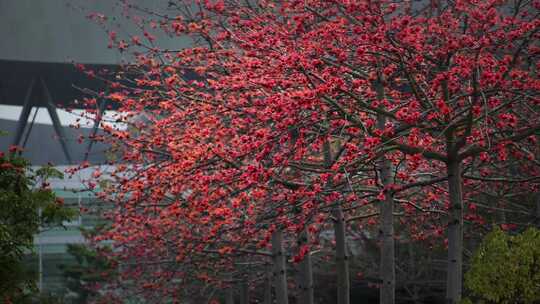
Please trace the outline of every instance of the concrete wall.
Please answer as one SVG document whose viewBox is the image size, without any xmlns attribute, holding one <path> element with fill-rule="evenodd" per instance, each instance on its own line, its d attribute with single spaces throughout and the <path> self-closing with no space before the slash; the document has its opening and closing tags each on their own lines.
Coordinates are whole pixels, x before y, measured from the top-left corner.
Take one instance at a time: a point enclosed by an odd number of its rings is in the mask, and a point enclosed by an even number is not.
<svg viewBox="0 0 540 304">
<path fill-rule="evenodd" d="M 118 64 L 122 58 L 118 51 L 107 49 L 108 37 L 105 28 L 116 30 L 120 39 L 129 39 L 129 35 L 140 34 L 140 30 L 135 26 L 133 22 L 121 14 L 126 9 L 121 0 L 0 0 L 0 60 L 10 60 L 52 62 L 58 63 L 75 61 L 79 63 L 96 64 Z M 168 0 L 129 0 L 129 2 L 141 7 L 155 12 L 176 15 L 175 11 L 170 11 L 168 7 Z M 177 38 L 171 39 L 160 30 L 149 31 L 158 37 L 157 43 L 160 47 L 179 48 L 186 45 Z M 104 27 L 85 17 L 92 13 L 100 13 L 108 17 L 107 23 Z M 129 15 L 133 16 L 136 12 L 131 10 Z M 144 17 L 144 12 L 138 14 Z"/>
</svg>

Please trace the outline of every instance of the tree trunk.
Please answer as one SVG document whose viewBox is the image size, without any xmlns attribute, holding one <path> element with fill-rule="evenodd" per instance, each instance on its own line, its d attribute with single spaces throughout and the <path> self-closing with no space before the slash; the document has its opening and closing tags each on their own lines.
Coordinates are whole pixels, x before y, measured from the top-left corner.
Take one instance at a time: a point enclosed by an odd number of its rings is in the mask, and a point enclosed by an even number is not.
<svg viewBox="0 0 540 304">
<path fill-rule="evenodd" d="M 462 186 L 461 169 L 460 162 L 455 159 L 449 159 L 447 165 L 449 200 L 449 207 L 448 240 L 447 280 L 446 293 L 446 300 L 448 304 L 457 304 L 461 301 L 462 287 L 462 268 L 463 238 L 463 207 Z"/>
<path fill-rule="evenodd" d="M 229 288 L 229 290 L 227 290 L 226 297 L 226 304 L 234 304 L 234 296 L 232 288 Z"/>
<path fill-rule="evenodd" d="M 243 304 L 249 304 L 249 285 L 247 281 L 248 280 L 241 282 L 240 295 L 240 303 Z"/>
<path fill-rule="evenodd" d="M 226 293 L 226 304 L 234 304 L 234 289 L 232 285 L 233 277 L 230 273 L 227 277 L 228 281 L 231 282 L 228 287 Z"/>
<path fill-rule="evenodd" d="M 337 304 L 350 304 L 350 293 L 349 264 L 347 252 L 345 218 L 339 201 L 334 203 L 337 205 L 332 209 L 332 214 L 334 218 L 334 228 L 336 247 L 337 298 Z M 327 139 L 324 144 L 324 162 L 326 168 L 330 169 L 332 165 L 332 154 L 330 144 Z M 327 182 L 326 187 L 327 190 L 332 190 L 333 177 L 330 177 Z"/>
<path fill-rule="evenodd" d="M 394 228 L 393 218 L 394 208 L 394 201 L 390 191 L 385 191 L 385 199 L 380 202 L 380 223 L 379 238 L 381 242 L 380 261 L 380 266 L 379 273 L 381 281 L 380 294 L 380 304 L 395 304 L 395 251 Z M 382 183 L 385 188 L 391 184 L 391 172 L 390 161 L 383 157 L 381 163 L 381 167 L 380 171 Z"/>
<path fill-rule="evenodd" d="M 263 304 L 272 304 L 272 274 L 271 269 L 267 272 L 265 281 L 264 300 Z"/>
<path fill-rule="evenodd" d="M 300 304 L 314 304 L 313 276 L 312 265 L 312 260 L 310 250 L 305 255 L 303 260 L 300 263 L 299 287 L 300 289 Z M 309 231 L 305 230 L 300 237 L 299 245 L 303 245 L 307 243 L 309 239 Z"/>
<path fill-rule="evenodd" d="M 393 216 L 394 210 L 394 201 L 392 193 L 388 187 L 392 184 L 391 169 L 391 162 L 383 155 L 379 163 L 380 176 L 382 184 L 384 188 L 385 199 L 380 202 L 379 213 L 380 213 L 379 220 L 379 240 L 381 243 L 379 276 L 381 280 L 380 293 L 380 304 L 395 304 L 395 251 L 394 228 Z M 375 85 L 378 100 L 383 100 L 385 97 L 384 88 L 379 78 Z M 377 118 L 377 128 L 381 131 L 385 129 L 386 119 L 384 116 L 379 114 Z"/>
<path fill-rule="evenodd" d="M 406 281 L 410 281 L 417 277 L 418 276 L 417 272 L 416 263 L 418 262 L 415 253 L 415 249 L 414 251 L 412 240 L 408 240 L 407 248 L 409 260 L 409 263 Z M 419 289 L 417 284 L 414 284 L 409 292 L 410 295 L 414 304 L 419 304 L 421 303 L 419 295 Z"/>
<path fill-rule="evenodd" d="M 286 257 L 284 253 L 283 244 L 283 238 L 282 231 L 278 229 L 272 233 L 272 251 L 274 267 L 275 293 L 276 291 L 276 304 L 288 304 L 287 278 L 286 271 Z"/>
<path fill-rule="evenodd" d="M 336 246 L 337 286 L 337 304 L 350 304 L 350 288 L 348 258 L 346 241 L 345 222 L 344 216 L 340 204 L 333 209 L 333 215 L 335 218 L 334 226 Z"/>
</svg>

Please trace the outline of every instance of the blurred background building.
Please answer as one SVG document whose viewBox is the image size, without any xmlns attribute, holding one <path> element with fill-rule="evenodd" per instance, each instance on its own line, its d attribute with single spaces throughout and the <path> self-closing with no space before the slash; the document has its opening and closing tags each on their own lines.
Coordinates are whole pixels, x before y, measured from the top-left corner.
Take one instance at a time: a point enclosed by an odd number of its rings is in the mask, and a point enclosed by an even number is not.
<svg viewBox="0 0 540 304">
<path fill-rule="evenodd" d="M 52 164 L 62 171 L 85 160 L 94 166 L 106 162 L 106 146 L 80 139 L 100 132 L 98 125 L 79 116 L 84 110 L 83 98 L 88 97 L 87 92 L 101 92 L 105 90 L 104 82 L 91 77 L 75 66 L 82 63 L 89 70 L 110 72 L 116 70 L 119 65 L 129 63 L 130 57 L 125 57 L 116 49 L 108 48 L 110 31 L 114 31 L 119 38 L 129 41 L 132 35 L 140 34 L 144 23 L 135 24 L 126 14 L 126 1 L 106 0 L 0 0 L 0 36 L 2 40 L 0 51 L 0 130 L 8 133 L 0 136 L 0 151 L 6 151 L 12 144 L 24 148 L 23 156 L 35 166 Z M 79 228 L 93 226 L 98 219 L 95 214 L 83 213 L 75 219 L 65 224 L 66 228 L 57 228 L 45 231 L 35 237 L 36 255 L 28 261 L 39 271 L 39 286 L 43 292 L 62 293 L 65 289 L 62 273 L 58 266 L 74 261 L 66 251 L 67 245 L 85 243 Z M 76 209 L 84 208 L 91 209 L 98 205 L 95 196 L 84 188 L 82 181 L 91 172 L 85 171 L 73 177 L 51 181 L 57 195 L 63 198 L 68 207 Z M 131 7 L 130 18 L 137 12 L 142 14 L 146 11 L 167 12 L 168 0 L 130 0 Z M 151 28 L 144 28 L 155 35 L 160 47 L 181 48 L 183 43 L 171 38 L 158 29 L 153 32 Z M 97 109 L 105 114 L 112 107 L 99 99 Z M 82 127 L 77 129 L 69 126 L 77 123 Z"/>
</svg>

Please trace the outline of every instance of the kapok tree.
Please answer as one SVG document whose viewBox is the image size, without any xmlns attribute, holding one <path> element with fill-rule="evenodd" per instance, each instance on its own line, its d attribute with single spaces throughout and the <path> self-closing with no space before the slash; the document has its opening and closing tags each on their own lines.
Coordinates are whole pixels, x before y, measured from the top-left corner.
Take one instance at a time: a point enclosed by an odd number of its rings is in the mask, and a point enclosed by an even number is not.
<svg viewBox="0 0 540 304">
<path fill-rule="evenodd" d="M 462 191 L 464 168 L 474 157 L 486 157 L 486 153 L 497 153 L 503 163 L 508 146 L 528 146 L 527 138 L 538 132 L 540 126 L 535 113 L 538 107 L 538 82 L 535 72 L 537 68 L 532 58 L 537 56 L 536 45 L 538 20 L 529 14 L 534 14 L 535 7 L 515 7 L 515 11 L 505 12 L 509 7 L 496 2 L 437 3 L 441 12 L 434 17 L 402 18 L 393 19 L 381 34 L 391 47 L 381 52 L 387 61 L 388 75 L 395 73 L 394 84 L 405 83 L 409 88 L 409 92 L 394 90 L 396 97 L 388 100 L 388 105 L 396 115 L 393 126 L 389 127 L 387 136 L 380 138 L 403 153 L 420 155 L 424 158 L 443 162 L 446 167 L 449 217 L 448 222 L 448 244 L 447 299 L 450 303 L 458 303 L 461 297 L 462 272 L 464 195 Z M 384 26 L 378 25 L 373 30 L 381 31 Z M 481 15 L 481 10 L 489 13 Z"/>
<path fill-rule="evenodd" d="M 247 242 L 245 237 L 269 228 L 256 225 L 269 211 L 275 211 L 285 227 L 305 228 L 305 221 L 292 222 L 288 207 L 301 207 L 305 217 L 331 205 L 339 237 L 344 235 L 343 202 L 358 203 L 358 192 L 381 201 L 383 255 L 381 271 L 383 303 L 394 302 L 393 208 L 401 193 L 414 187 L 426 187 L 445 180 L 447 194 L 440 198 L 448 208 L 448 263 L 447 296 L 450 303 L 458 303 L 461 294 L 462 238 L 464 199 L 462 177 L 475 157 L 485 159 L 489 153 L 497 153 L 500 158 L 491 158 L 490 163 L 503 162 L 508 146 L 526 147 L 527 138 L 537 132 L 539 125 L 536 115 L 538 83 L 536 77 L 537 3 L 510 5 L 506 2 L 438 1 L 418 7 L 407 2 L 274 2 L 242 3 L 234 1 L 191 4 L 178 0 L 177 7 L 197 8 L 193 17 L 162 18 L 162 26 L 174 35 L 204 37 L 204 45 L 176 52 L 152 52 L 138 57 L 138 65 L 144 72 L 133 88 L 118 84 L 110 98 L 119 103 L 122 110 L 145 118 L 133 124 L 134 132 L 110 131 L 115 141 L 122 142 L 123 160 L 132 164 L 118 170 L 135 172 L 120 182 L 122 191 L 129 193 L 112 236 L 126 234 L 126 244 L 137 236 L 142 241 L 155 235 L 151 229 L 141 229 L 141 223 L 184 231 L 181 236 L 201 233 L 193 248 L 199 251 L 217 237 L 217 232 L 235 225 L 244 232 L 231 236 L 234 242 Z M 342 268 L 340 303 L 348 303 L 348 278 L 344 262 Z M 197 72 L 201 79 L 186 82 L 182 77 L 188 70 Z M 378 178 L 365 173 L 365 168 L 375 163 Z M 180 257 L 194 251 L 177 246 Z M 415 197 L 429 205 L 428 195 L 420 195 Z M 186 221 L 181 228 L 171 214 Z"/>
<path fill-rule="evenodd" d="M 293 223 L 287 217 L 287 208 L 307 206 L 304 213 L 311 215 L 315 205 L 309 200 L 321 192 L 324 184 L 332 175 L 325 172 L 322 179 L 311 173 L 312 183 L 292 182 L 280 176 L 286 167 L 282 164 L 293 158 L 300 160 L 307 150 L 306 146 L 311 144 L 310 152 L 314 154 L 328 141 L 324 138 L 336 131 L 316 132 L 322 128 L 328 128 L 328 124 L 320 126 L 319 121 L 324 120 L 314 115 L 301 132 L 297 130 L 296 121 L 302 118 L 301 113 L 288 112 L 289 103 L 274 105 L 268 104 L 257 119 L 262 122 L 257 132 L 248 132 L 246 124 L 257 109 L 252 105 L 244 111 L 237 103 L 261 98 L 258 88 L 249 90 L 237 84 L 236 91 L 221 93 L 227 83 L 237 83 L 234 74 L 219 75 L 220 82 L 213 81 L 211 89 L 231 99 L 226 103 L 203 103 L 210 97 L 216 100 L 219 96 L 208 95 L 210 91 L 194 91 L 202 96 L 189 96 L 190 91 L 184 92 L 184 109 L 170 109 L 175 104 L 172 100 L 162 103 L 161 91 L 151 89 L 136 91 L 138 97 L 144 96 L 145 102 L 136 102 L 119 93 L 110 96 L 123 104 L 122 110 L 133 112 L 132 106 L 145 110 L 145 116 L 155 127 L 147 123 L 134 123 L 133 128 L 138 130 L 135 135 L 125 132 L 111 132 L 115 137 L 121 139 L 128 149 L 124 150 L 124 160 L 136 162 L 134 166 L 127 167 L 132 172 L 138 172 L 135 176 L 119 180 L 122 190 L 129 194 L 119 213 L 125 218 L 111 230 L 116 236 L 115 241 L 123 243 L 122 231 L 129 232 L 130 236 L 123 247 L 130 247 L 127 243 L 136 244 L 135 239 L 139 236 L 148 244 L 148 234 L 159 235 L 156 230 L 147 231 L 140 226 L 141 219 L 130 222 L 132 218 L 142 217 L 148 219 L 156 215 L 156 211 L 150 212 L 153 207 L 169 207 L 176 202 L 179 216 L 189 211 L 188 223 L 181 223 L 185 229 L 166 227 L 171 231 L 187 231 L 192 228 L 204 237 L 202 242 L 197 242 L 188 234 L 182 234 L 182 241 L 198 248 L 209 245 L 209 238 L 216 238 L 221 226 L 230 226 L 228 222 L 222 223 L 221 217 L 225 214 L 232 220 L 242 223 L 241 228 L 251 235 L 254 230 L 255 208 L 247 209 L 248 220 L 244 220 L 246 213 L 238 209 L 241 204 L 255 197 L 262 211 L 268 210 L 282 217 L 285 227 L 298 227 L 305 229 L 303 222 Z M 180 77 L 166 78 L 165 86 L 183 89 L 196 87 L 196 82 L 185 84 Z M 288 102 L 294 98 L 294 91 L 284 94 L 271 91 L 271 96 L 262 95 L 267 102 L 286 97 Z M 274 123 L 263 117 L 272 112 L 276 113 L 274 119 L 284 122 L 273 130 L 267 127 Z M 184 125 L 168 134 L 162 128 L 178 122 Z M 156 75 L 150 69 L 148 79 L 138 79 L 138 84 L 148 85 Z M 257 166 L 256 162 L 267 159 L 270 151 L 274 165 Z M 197 64 L 207 64 L 206 54 L 200 50 L 194 54 L 203 58 L 197 58 Z M 193 214 L 193 209 L 203 212 L 210 207 L 217 209 L 215 214 Z M 234 240 L 239 244 L 252 240 L 237 233 Z M 219 71 L 226 65 L 218 61 L 211 69 Z M 141 209 L 145 200 L 160 202 Z M 328 169 L 335 160 L 327 159 L 322 167 Z M 231 55 L 224 52 L 220 60 L 232 60 Z M 343 236 L 344 226 L 341 215 L 336 218 L 342 222 L 339 227 Z M 310 139 L 306 144 L 306 134 L 313 129 L 311 137 L 319 140 Z M 230 213 L 231 205 L 238 215 L 232 217 Z M 269 183 L 276 185 L 269 191 L 265 189 Z M 324 190 L 331 196 L 331 188 L 324 186 Z M 168 172 L 168 177 L 158 176 L 161 172 Z M 183 193 L 189 193 L 188 199 L 181 199 Z M 151 98 L 160 101 L 156 108 Z M 282 143 L 283 133 L 290 133 Z M 341 251 L 345 254 L 344 245 L 341 241 Z M 179 261 L 186 254 L 183 248 Z M 338 130 L 343 128 L 338 124 L 333 129 Z M 232 178 L 224 184 L 222 178 Z M 290 206 L 291 202 L 299 203 L 299 206 Z M 266 192 L 270 193 L 270 200 L 266 199 Z M 202 134 L 196 134 L 194 130 L 200 130 Z M 256 189 L 260 183 L 265 187 Z M 317 172 L 317 168 L 306 171 Z M 122 197 L 116 197 L 117 201 L 122 201 Z M 295 83 L 286 83 L 282 80 L 289 87 Z M 228 108 L 236 110 L 231 114 Z M 171 73 L 170 68 L 163 72 Z M 293 189 L 295 193 L 287 196 Z M 303 199 L 297 199 L 302 193 Z M 173 202 L 167 202 L 172 196 Z M 237 94 L 242 94 L 239 101 Z M 289 140 L 292 144 L 284 145 Z M 187 200 L 187 205 L 180 204 Z M 251 206 L 258 206 L 252 202 Z"/>
</svg>

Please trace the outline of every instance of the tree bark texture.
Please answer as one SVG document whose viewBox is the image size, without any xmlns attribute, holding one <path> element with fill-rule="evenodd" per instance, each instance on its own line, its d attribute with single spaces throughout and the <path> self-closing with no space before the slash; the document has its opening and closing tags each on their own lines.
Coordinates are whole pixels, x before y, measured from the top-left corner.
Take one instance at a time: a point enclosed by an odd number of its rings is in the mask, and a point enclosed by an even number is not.
<svg viewBox="0 0 540 304">
<path fill-rule="evenodd" d="M 395 304 L 395 251 L 394 228 L 393 216 L 394 210 L 394 201 L 390 191 L 385 191 L 385 199 L 380 202 L 380 224 L 379 237 L 381 242 L 380 261 L 379 275 L 381 280 L 380 295 L 380 304 Z M 385 189 L 391 182 L 391 172 L 390 161 L 384 158 L 381 161 L 381 166 L 380 170 L 381 180 Z"/>
<path fill-rule="evenodd" d="M 336 246 L 337 286 L 337 304 L 350 304 L 350 288 L 349 267 L 349 263 L 347 250 L 346 237 L 345 221 L 342 209 L 340 204 L 333 209 L 333 215 L 335 219 L 334 226 Z"/>
<path fill-rule="evenodd" d="M 233 304 L 235 303 L 234 298 L 234 288 L 232 287 L 232 283 L 231 284 L 228 288 L 226 292 L 226 300 L 225 298 L 226 304 Z M 233 278 L 233 277 L 230 273 L 227 277 L 227 279 L 231 282 L 232 282 Z"/>
<path fill-rule="evenodd" d="M 394 200 L 389 187 L 392 183 L 391 168 L 391 161 L 386 159 L 383 154 L 379 162 L 380 179 L 384 189 L 385 199 L 380 202 L 379 213 L 379 240 L 381 245 L 380 254 L 379 276 L 381 280 L 379 304 L 395 304 L 395 286 L 396 282 L 395 273 L 395 248 L 393 215 L 394 211 Z M 380 80 L 375 85 L 378 100 L 383 100 L 385 96 L 383 86 Z M 377 118 L 377 128 L 380 130 L 385 130 L 386 118 L 379 114 Z"/>
<path fill-rule="evenodd" d="M 339 201 L 334 203 L 336 205 L 332 210 L 332 214 L 334 218 L 334 228 L 336 247 L 336 262 L 337 284 L 337 304 L 350 304 L 350 284 L 349 265 L 346 238 L 346 223 L 340 202 Z M 324 144 L 324 160 L 326 168 L 331 168 L 332 164 L 332 153 L 329 140 L 326 140 Z M 330 177 L 327 182 L 326 187 L 328 190 L 332 189 L 332 177 Z"/>
<path fill-rule="evenodd" d="M 247 281 L 243 281 L 241 284 L 240 289 L 240 303 L 243 304 L 249 304 L 250 299 L 249 298 L 249 285 Z"/>
<path fill-rule="evenodd" d="M 463 251 L 463 206 L 462 185 L 461 168 L 459 160 L 449 159 L 447 166 L 448 180 L 449 202 L 450 204 L 448 230 L 448 244 L 447 275 L 446 298 L 447 304 L 457 304 L 461 302 L 462 288 L 462 273 L 463 261 L 462 257 Z"/>
<path fill-rule="evenodd" d="M 272 275 L 271 268 L 266 275 L 264 286 L 265 290 L 264 291 L 264 304 L 271 304 L 273 303 L 272 294 Z"/>
<path fill-rule="evenodd" d="M 300 304 L 314 304 L 313 276 L 312 264 L 312 260 L 310 250 L 305 255 L 299 266 L 300 270 L 299 280 L 300 296 Z M 309 235 L 307 230 L 304 230 L 300 237 L 299 245 L 305 245 L 309 239 Z"/>
<path fill-rule="evenodd" d="M 286 257 L 284 252 L 283 243 L 283 238 L 282 231 L 278 229 L 272 233 L 272 250 L 274 269 L 274 279 L 276 298 L 276 304 L 288 304 L 287 276 L 286 271 Z"/>
</svg>

